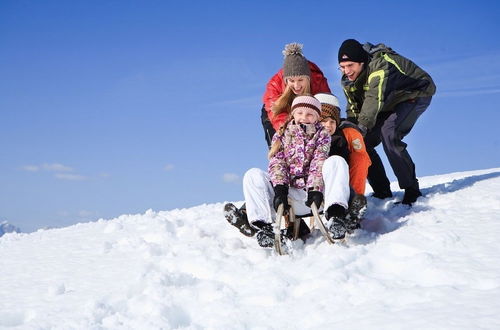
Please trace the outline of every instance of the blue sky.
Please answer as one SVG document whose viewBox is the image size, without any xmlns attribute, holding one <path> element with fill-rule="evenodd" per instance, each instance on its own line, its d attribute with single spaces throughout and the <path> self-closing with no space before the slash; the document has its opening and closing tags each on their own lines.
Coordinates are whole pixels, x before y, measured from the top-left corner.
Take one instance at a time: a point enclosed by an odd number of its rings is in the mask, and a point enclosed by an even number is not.
<svg viewBox="0 0 500 330">
<path fill-rule="evenodd" d="M 261 97 L 267 81 L 282 65 L 281 49 L 288 42 L 303 42 L 305 57 L 320 65 L 343 106 L 346 101 L 341 93 L 336 60 L 338 46 L 347 38 L 386 44 L 413 60 L 432 75 L 439 89 L 431 105 L 406 140 L 420 176 L 500 167 L 500 151 L 498 134 L 500 85 L 500 5 L 495 1 L 456 2 L 446 1 L 393 2 L 271 1 L 14 1 L 2 0 L 0 6 L 0 221 L 7 221 L 28 232 L 43 227 L 57 227 L 124 214 L 189 207 L 205 203 L 242 200 L 241 177 L 249 167 L 267 167 L 266 148 L 260 123 Z M 386 168 L 393 181 L 392 169 Z"/>
</svg>

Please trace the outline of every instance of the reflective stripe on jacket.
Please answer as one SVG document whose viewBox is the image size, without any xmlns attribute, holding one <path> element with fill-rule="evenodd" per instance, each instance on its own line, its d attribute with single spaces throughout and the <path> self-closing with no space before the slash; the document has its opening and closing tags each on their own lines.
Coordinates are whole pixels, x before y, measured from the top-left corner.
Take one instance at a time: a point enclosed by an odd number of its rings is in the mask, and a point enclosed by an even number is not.
<svg viewBox="0 0 500 330">
<path fill-rule="evenodd" d="M 348 102 L 347 109 L 347 116 L 356 118 L 359 123 L 371 129 L 374 126 L 378 113 L 382 111 L 392 111 L 395 105 L 405 101 L 419 97 L 425 97 L 434 95 L 436 87 L 430 75 L 423 70 L 410 60 L 398 54 L 390 48 L 382 44 L 374 45 L 367 43 L 363 47 L 372 57 L 356 80 L 351 83 L 344 74 L 341 83 Z"/>
</svg>

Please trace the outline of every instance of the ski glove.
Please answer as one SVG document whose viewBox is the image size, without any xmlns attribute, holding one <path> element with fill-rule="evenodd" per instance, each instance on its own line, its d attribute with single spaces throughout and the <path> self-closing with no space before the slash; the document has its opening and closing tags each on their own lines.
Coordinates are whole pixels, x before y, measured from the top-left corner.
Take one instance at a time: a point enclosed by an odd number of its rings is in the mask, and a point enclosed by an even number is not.
<svg viewBox="0 0 500 330">
<path fill-rule="evenodd" d="M 359 123 L 357 126 L 358 126 L 358 128 L 364 138 L 366 136 L 368 129 L 367 127 Z"/>
<path fill-rule="evenodd" d="M 346 120 L 356 125 L 358 124 L 358 122 L 357 118 L 353 117 L 347 117 Z"/>
<path fill-rule="evenodd" d="M 323 201 L 323 193 L 322 193 L 319 191 L 314 191 L 312 190 L 308 192 L 308 197 L 306 202 L 306 206 L 311 207 L 313 203 L 315 204 L 318 209 L 319 209 Z"/>
<path fill-rule="evenodd" d="M 279 184 L 274 187 L 274 192 L 275 194 L 273 202 L 273 206 L 276 211 L 277 211 L 280 204 L 284 204 L 284 209 L 287 210 L 289 209 L 288 200 L 288 186 L 280 184 Z"/>
</svg>

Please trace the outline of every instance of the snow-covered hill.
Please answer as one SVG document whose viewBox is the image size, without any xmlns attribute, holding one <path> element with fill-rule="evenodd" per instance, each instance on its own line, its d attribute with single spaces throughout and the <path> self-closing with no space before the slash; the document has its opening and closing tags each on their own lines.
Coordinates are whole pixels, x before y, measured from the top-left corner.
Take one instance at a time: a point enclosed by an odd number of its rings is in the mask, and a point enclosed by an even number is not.
<svg viewBox="0 0 500 330">
<path fill-rule="evenodd" d="M 243 236 L 226 222 L 222 213 L 223 203 L 178 210 L 144 213 L 27 234 L 9 233 L 0 238 L 0 328 L 27 329 L 170 329 L 178 328 L 207 329 L 500 329 L 500 168 L 458 173 L 422 178 L 420 182 L 425 194 L 411 209 L 369 198 L 369 209 L 363 229 L 355 232 L 345 245 L 328 245 L 318 233 L 304 244 L 296 242 L 291 256 L 278 256 L 270 250 L 260 248 L 254 239 Z M 401 198 L 402 192 L 396 192 L 396 198 Z"/>
<path fill-rule="evenodd" d="M 16 232 L 16 233 L 20 233 L 21 231 L 20 229 L 11 224 L 6 221 L 2 221 L 1 223 L 0 221 L 0 237 L 7 233 Z"/>
</svg>

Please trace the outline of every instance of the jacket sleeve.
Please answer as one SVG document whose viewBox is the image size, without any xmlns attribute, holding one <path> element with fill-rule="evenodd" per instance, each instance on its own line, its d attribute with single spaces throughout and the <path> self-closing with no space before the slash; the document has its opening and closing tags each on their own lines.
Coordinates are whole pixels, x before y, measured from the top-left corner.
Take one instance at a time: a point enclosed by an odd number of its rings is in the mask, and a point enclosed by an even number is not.
<svg viewBox="0 0 500 330">
<path fill-rule="evenodd" d="M 364 196 L 368 173 L 368 169 L 371 164 L 370 158 L 367 152 L 363 138 L 360 132 L 356 128 L 348 127 L 342 130 L 347 142 L 349 153 L 349 167 L 350 185 L 357 194 L 363 194 Z"/>
<path fill-rule="evenodd" d="M 290 174 L 289 166 L 286 161 L 285 156 L 284 147 L 283 149 L 283 142 L 278 152 L 271 158 L 269 162 L 268 171 L 270 178 L 273 187 L 279 184 L 290 186 Z M 276 141 L 278 139 L 282 139 L 282 136 L 275 134 L 272 140 L 272 146 Z"/>
<path fill-rule="evenodd" d="M 307 188 L 309 192 L 310 190 L 324 192 L 324 184 L 322 172 L 323 163 L 328 157 L 331 141 L 331 137 L 326 129 L 321 129 L 318 133 L 318 137 L 316 143 L 316 147 L 313 154 L 313 157 L 310 164 L 309 171 L 307 178 Z"/>
<path fill-rule="evenodd" d="M 272 112 L 267 114 L 275 131 L 278 131 L 281 127 L 286 121 L 288 117 L 288 114 L 286 113 L 281 113 L 277 115 L 274 115 Z"/>
<path fill-rule="evenodd" d="M 331 93 L 330 87 L 329 87 L 327 79 L 324 75 L 320 68 L 314 63 L 308 60 L 311 73 L 311 94 L 316 95 L 314 94 L 321 93 Z"/>
<path fill-rule="evenodd" d="M 369 74 L 367 78 L 367 81 L 364 101 L 359 115 L 358 122 L 368 128 L 372 128 L 375 124 L 377 115 L 384 105 L 387 82 L 388 81 L 389 69 L 387 62 L 378 56 L 369 63 Z"/>
<path fill-rule="evenodd" d="M 284 88 L 283 74 L 281 69 L 270 79 L 266 86 L 265 92 L 263 96 L 263 101 L 268 117 L 272 124 L 274 129 L 277 131 L 286 120 L 288 114 L 284 113 L 274 116 L 272 111 L 272 107 L 275 101 L 283 94 Z"/>
<path fill-rule="evenodd" d="M 357 125 L 357 113 L 359 112 L 355 102 L 351 99 L 346 89 L 346 87 L 343 87 L 344 96 L 345 96 L 347 101 L 346 110 L 347 118 L 354 118 Z"/>
</svg>

